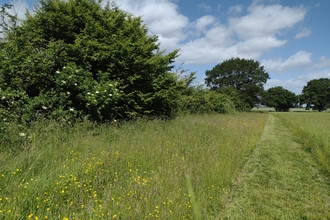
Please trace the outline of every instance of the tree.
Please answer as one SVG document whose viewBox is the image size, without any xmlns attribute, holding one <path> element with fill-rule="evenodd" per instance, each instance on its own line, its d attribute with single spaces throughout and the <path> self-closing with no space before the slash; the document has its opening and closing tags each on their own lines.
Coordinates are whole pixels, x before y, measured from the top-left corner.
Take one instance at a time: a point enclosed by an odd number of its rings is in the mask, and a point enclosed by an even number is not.
<svg viewBox="0 0 330 220">
<path fill-rule="evenodd" d="M 263 95 L 263 103 L 264 103 L 269 107 L 274 107 L 276 111 L 289 111 L 290 108 L 294 107 L 295 103 L 297 102 L 297 98 L 295 94 L 284 88 L 280 86 L 276 87 L 274 87 L 267 90 Z"/>
<path fill-rule="evenodd" d="M 0 77 L 1 91 L 0 109 L 6 109 L 7 113 L 1 114 L 15 114 L 28 119 L 39 114 L 54 118 L 79 117 L 87 117 L 93 120 L 100 121 L 111 120 L 115 118 L 130 118 L 144 116 L 171 116 L 175 113 L 179 99 L 176 89 L 178 79 L 169 71 L 173 68 L 172 64 L 178 55 L 178 50 L 166 53 L 159 51 L 159 45 L 157 36 L 150 36 L 147 29 L 142 23 L 141 18 L 132 16 L 113 5 L 102 6 L 101 1 L 93 0 L 41 0 L 32 13 L 26 13 L 26 19 L 16 26 L 4 25 L 5 36 L 10 36 L 0 43 Z"/>
<path fill-rule="evenodd" d="M 313 108 L 318 110 L 319 111 L 327 110 L 326 109 L 328 105 L 329 107 L 330 103 L 330 79 L 328 78 L 321 78 L 319 79 L 315 79 L 308 82 L 306 86 L 303 87 L 302 94 L 302 98 L 303 102 L 307 104 L 306 108 L 310 108 L 313 104 Z"/>
<path fill-rule="evenodd" d="M 206 70 L 206 76 L 205 81 L 208 87 L 214 90 L 220 89 L 224 87 L 233 87 L 238 93 L 241 100 L 248 105 L 249 108 L 253 108 L 254 105 L 259 102 L 259 97 L 263 90 L 264 92 L 263 86 L 267 81 L 267 79 L 270 79 L 269 75 L 260 64 L 258 61 L 236 58 L 232 58 L 225 61 L 220 64 L 218 64 L 211 70 Z"/>
</svg>

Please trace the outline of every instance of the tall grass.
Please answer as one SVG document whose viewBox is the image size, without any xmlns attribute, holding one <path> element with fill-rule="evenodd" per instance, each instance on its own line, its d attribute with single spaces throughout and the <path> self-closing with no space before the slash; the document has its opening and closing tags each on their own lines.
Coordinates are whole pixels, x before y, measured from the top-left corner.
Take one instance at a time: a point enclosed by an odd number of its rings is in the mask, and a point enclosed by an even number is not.
<svg viewBox="0 0 330 220">
<path fill-rule="evenodd" d="M 300 142 L 305 146 L 307 150 L 311 152 L 316 160 L 330 173 L 330 113 L 318 113 L 275 113 L 290 129 L 298 137 Z"/>
<path fill-rule="evenodd" d="M 170 121 L 139 121 L 95 127 L 87 121 L 69 128 L 50 122 L 39 122 L 26 131 L 26 136 L 19 136 L 18 132 L 14 138 L 26 138 L 19 153 L 3 151 L 0 156 L 0 219 L 150 219 L 192 219 L 196 218 L 211 219 L 218 214 L 227 190 L 245 162 L 248 155 L 252 152 L 266 121 L 267 114 L 249 113 L 241 113 L 234 115 L 186 116 Z"/>
</svg>

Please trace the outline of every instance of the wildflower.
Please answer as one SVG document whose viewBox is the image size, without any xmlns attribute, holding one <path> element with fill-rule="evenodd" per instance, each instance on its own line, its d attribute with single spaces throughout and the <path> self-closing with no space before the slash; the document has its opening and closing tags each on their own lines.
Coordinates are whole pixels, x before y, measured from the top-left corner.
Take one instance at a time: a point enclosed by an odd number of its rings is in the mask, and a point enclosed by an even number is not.
<svg viewBox="0 0 330 220">
<path fill-rule="evenodd" d="M 69 220 L 69 218 L 65 217 L 64 216 L 63 220 Z"/>
<path fill-rule="evenodd" d="M 7 97 L 4 96 L 2 96 L 2 100 L 3 100 Z"/>
<path fill-rule="evenodd" d="M 67 92 L 68 95 L 70 95 L 70 92 Z"/>
<path fill-rule="evenodd" d="M 92 93 L 88 92 L 87 95 L 90 95 Z"/>
<path fill-rule="evenodd" d="M 108 85 L 112 87 L 114 85 L 110 84 Z"/>
<path fill-rule="evenodd" d="M 19 136 L 24 137 L 26 136 L 26 133 L 19 133 Z"/>
<path fill-rule="evenodd" d="M 59 72 L 61 71 L 56 71 L 57 74 L 61 73 Z"/>
<path fill-rule="evenodd" d="M 109 94 L 110 98 L 112 95 L 113 94 Z"/>
<path fill-rule="evenodd" d="M 74 109 L 73 108 L 69 108 L 70 111 L 74 111 Z"/>
<path fill-rule="evenodd" d="M 64 84 L 66 84 L 66 81 L 62 80 L 60 81 Z"/>
<path fill-rule="evenodd" d="M 75 86 L 77 86 L 77 83 L 74 83 Z"/>
<path fill-rule="evenodd" d="M 47 110 L 48 108 L 46 106 L 42 106 L 42 109 Z"/>
<path fill-rule="evenodd" d="M 65 67 L 64 65 L 63 69 L 67 68 Z"/>
<path fill-rule="evenodd" d="M 100 92 L 97 91 L 94 93 L 98 94 Z"/>
</svg>

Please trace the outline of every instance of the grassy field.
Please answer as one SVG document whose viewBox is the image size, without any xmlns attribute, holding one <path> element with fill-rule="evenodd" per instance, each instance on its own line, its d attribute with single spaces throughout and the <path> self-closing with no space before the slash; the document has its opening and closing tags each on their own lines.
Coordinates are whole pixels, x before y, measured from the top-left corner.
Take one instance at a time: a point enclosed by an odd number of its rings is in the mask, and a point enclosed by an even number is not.
<svg viewBox="0 0 330 220">
<path fill-rule="evenodd" d="M 330 114 L 325 112 L 318 113 L 318 112 L 312 114 L 306 113 L 300 112 L 302 113 L 276 113 L 276 116 L 280 118 L 285 125 L 297 136 L 298 141 L 304 145 L 307 151 L 311 152 L 315 159 L 326 169 L 329 174 L 330 172 Z"/>
<path fill-rule="evenodd" d="M 297 142 L 297 138 L 281 121 L 276 114 L 270 113 L 263 132 L 254 152 L 251 155 L 233 186 L 229 194 L 228 199 L 224 204 L 226 207 L 223 212 L 219 213 L 219 219 L 243 220 L 265 220 L 280 219 L 284 220 L 301 219 L 315 220 L 326 219 L 330 219 L 330 180 L 329 176 L 321 172 L 320 168 L 310 154 L 300 142 Z M 289 118 L 291 114 L 297 113 L 285 113 Z M 309 113 L 310 117 L 317 116 Z"/>
<path fill-rule="evenodd" d="M 258 107 L 260 108 L 254 107 L 252 110 L 252 112 L 276 112 L 275 109 L 276 108 L 266 107 Z M 311 109 L 307 110 L 304 108 L 292 108 L 291 107 L 290 112 L 318 112 L 317 110 L 313 110 Z M 330 111 L 328 110 L 327 110 L 328 112 Z"/>
<path fill-rule="evenodd" d="M 148 219 L 212 219 L 218 216 L 222 204 L 228 194 L 228 190 L 256 145 L 268 115 L 257 113 L 241 113 L 232 115 L 187 116 L 178 118 L 172 121 L 146 121 L 140 120 L 135 122 L 95 127 L 87 122 L 68 128 L 55 123 L 43 122 L 36 123 L 28 130 L 10 125 L 11 135 L 8 139 L 21 143 L 17 152 L 11 153 L 4 149 L 0 155 L 0 219 Z"/>
</svg>

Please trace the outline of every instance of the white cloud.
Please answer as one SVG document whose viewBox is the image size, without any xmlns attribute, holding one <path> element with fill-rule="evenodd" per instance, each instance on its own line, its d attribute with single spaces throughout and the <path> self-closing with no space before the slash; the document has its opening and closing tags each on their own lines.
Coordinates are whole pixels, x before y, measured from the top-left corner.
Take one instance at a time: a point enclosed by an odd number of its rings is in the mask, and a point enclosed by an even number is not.
<svg viewBox="0 0 330 220">
<path fill-rule="evenodd" d="M 296 68 L 301 68 L 306 67 L 312 64 L 312 60 L 311 58 L 312 54 L 305 51 L 300 51 L 295 54 L 291 56 L 286 60 L 284 61 L 280 58 L 276 59 L 272 59 L 266 60 L 261 61 L 261 64 L 264 65 L 265 69 L 268 71 L 273 71 L 278 74 L 281 74 L 288 70 Z"/>
<path fill-rule="evenodd" d="M 240 54 L 248 56 L 253 58 L 257 58 L 261 56 L 262 53 L 272 48 L 275 48 L 283 46 L 286 42 L 285 40 L 279 40 L 273 37 L 263 37 L 259 38 L 252 38 L 238 43 L 237 46 L 238 54 Z"/>
<path fill-rule="evenodd" d="M 231 14 L 238 14 L 242 12 L 243 8 L 243 6 L 241 5 L 235 4 L 237 5 L 229 7 L 229 9 L 228 13 Z"/>
<path fill-rule="evenodd" d="M 330 66 L 330 58 L 326 58 L 325 56 L 321 56 L 319 60 L 320 61 L 313 66 L 316 68 L 321 68 L 325 67 Z"/>
<path fill-rule="evenodd" d="M 296 34 L 295 39 L 304 38 L 302 37 L 307 37 L 311 34 L 311 30 L 308 28 L 303 28 L 300 32 Z"/>
<path fill-rule="evenodd" d="M 279 33 L 284 29 L 290 28 L 303 20 L 307 10 L 302 7 L 284 7 L 278 4 L 274 5 L 263 5 L 253 4 L 248 8 L 249 14 L 242 17 L 238 17 L 229 19 L 230 26 L 234 29 L 241 39 L 245 39 L 249 38 L 274 36 Z"/>
<path fill-rule="evenodd" d="M 137 16 L 141 16 L 143 20 L 147 25 L 148 29 L 154 34 L 160 35 L 164 38 L 173 38 L 176 40 L 178 38 L 182 39 L 186 37 L 184 33 L 185 28 L 189 26 L 189 19 L 183 15 L 178 12 L 179 9 L 177 5 L 167 0 L 153 0 L 155 1 L 141 0 L 137 1 L 131 0 L 123 0 L 118 3 L 120 8 L 133 14 Z"/>
<path fill-rule="evenodd" d="M 216 19 L 212 16 L 211 15 L 208 15 L 204 16 L 200 18 L 195 22 L 195 26 L 196 30 L 198 33 L 201 32 L 205 32 L 207 27 L 215 23 Z"/>
<path fill-rule="evenodd" d="M 279 85 L 295 93 L 296 94 L 301 94 L 302 92 L 303 87 L 306 86 L 309 81 L 314 79 L 325 78 L 330 78 L 330 69 L 310 73 L 306 75 L 300 75 L 300 76 L 288 79 L 269 79 L 265 85 L 265 89 L 268 89 L 272 87 L 279 86 Z"/>
<path fill-rule="evenodd" d="M 208 11 L 207 12 L 212 10 L 212 7 L 210 5 L 206 5 L 204 2 L 198 5 L 199 10 L 200 9 L 203 9 L 204 11 Z"/>
<path fill-rule="evenodd" d="M 287 39 L 279 39 L 276 35 L 288 28 L 290 28 L 302 21 L 306 13 L 306 9 L 302 7 L 285 7 L 277 4 L 273 5 L 264 5 L 255 1 L 248 8 L 248 13 L 243 16 L 236 15 L 244 10 L 242 5 L 235 5 L 229 8 L 229 12 L 236 13 L 235 17 L 231 18 L 225 23 L 221 23 L 215 16 L 209 15 L 204 16 L 192 21 L 180 13 L 179 8 L 175 1 L 167 0 L 121 0 L 119 4 L 121 8 L 134 14 L 141 16 L 151 33 L 159 35 L 159 40 L 161 44 L 161 49 L 165 49 L 168 51 L 180 48 L 181 56 L 176 60 L 190 64 L 204 64 L 211 63 L 216 61 L 220 62 L 231 57 L 238 57 L 256 59 L 260 58 L 262 54 L 272 49 L 281 47 L 287 43 Z M 212 8 L 203 2 L 197 6 L 201 9 L 210 11 Z"/>
<path fill-rule="evenodd" d="M 25 13 L 27 8 L 28 10 L 28 6 L 25 0 L 13 0 L 15 1 L 11 1 L 10 4 L 14 5 L 12 7 L 9 11 L 9 13 L 13 15 L 18 15 L 16 16 L 20 19 L 24 19 L 25 17 Z"/>
</svg>

